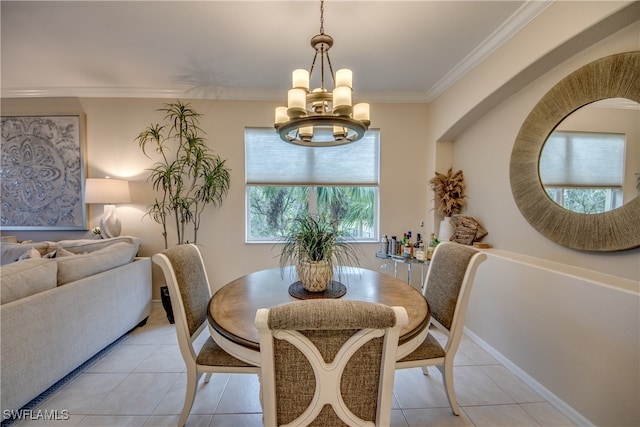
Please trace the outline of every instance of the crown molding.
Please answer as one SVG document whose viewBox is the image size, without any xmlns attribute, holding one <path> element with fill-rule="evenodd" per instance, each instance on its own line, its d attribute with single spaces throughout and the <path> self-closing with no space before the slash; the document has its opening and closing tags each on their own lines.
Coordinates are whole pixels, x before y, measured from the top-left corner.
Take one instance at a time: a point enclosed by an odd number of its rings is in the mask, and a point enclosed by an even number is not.
<svg viewBox="0 0 640 427">
<path fill-rule="evenodd" d="M 112 87 L 43 87 L 30 89 L 10 88 L 1 88 L 1 98 L 47 98 L 66 97 L 89 98 L 159 98 L 163 99 L 176 98 L 220 100 L 265 101 L 281 101 L 283 91 L 251 90 L 232 88 L 197 87 L 193 88 L 147 88 L 125 87 L 118 88 Z M 388 103 L 427 103 L 425 93 L 407 92 L 400 93 L 394 92 L 363 92 L 358 94 L 360 98 L 365 99 L 369 102 Z"/>
<path fill-rule="evenodd" d="M 479 45 L 426 93 L 426 99 L 428 103 L 434 100 L 483 61 L 503 44 L 516 34 L 537 16 L 552 4 L 556 0 L 545 0 L 543 1 L 527 1 L 484 41 Z"/>
<path fill-rule="evenodd" d="M 187 91 L 180 89 L 140 88 L 132 87 L 126 88 L 104 87 L 42 87 L 29 89 L 13 88 L 2 88 L 1 93 L 2 98 L 30 98 L 53 97 L 79 97 L 90 98 L 94 97 L 98 98 L 105 97 L 116 98 L 120 97 L 125 98 L 165 98 L 180 97 L 185 95 Z"/>
</svg>

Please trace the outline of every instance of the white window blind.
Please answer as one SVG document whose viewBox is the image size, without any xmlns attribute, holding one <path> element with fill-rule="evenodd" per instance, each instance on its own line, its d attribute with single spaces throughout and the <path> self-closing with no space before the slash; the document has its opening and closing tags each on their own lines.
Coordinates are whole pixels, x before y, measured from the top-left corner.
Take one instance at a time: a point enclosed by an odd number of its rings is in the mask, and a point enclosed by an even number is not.
<svg viewBox="0 0 640 427">
<path fill-rule="evenodd" d="M 322 186 L 338 185 L 357 186 L 377 186 L 379 182 L 379 130 L 368 131 L 361 140 L 347 145 L 328 147 L 304 147 L 283 142 L 274 129 L 260 128 L 246 128 L 245 133 L 245 163 L 246 185 L 299 185 Z"/>
<path fill-rule="evenodd" d="M 609 134 L 556 131 L 549 137 L 544 146 L 541 154 L 539 166 L 540 177 L 543 184 L 550 187 L 587 187 L 591 188 L 600 187 L 622 187 L 624 178 L 625 142 L 625 134 Z"/>
</svg>

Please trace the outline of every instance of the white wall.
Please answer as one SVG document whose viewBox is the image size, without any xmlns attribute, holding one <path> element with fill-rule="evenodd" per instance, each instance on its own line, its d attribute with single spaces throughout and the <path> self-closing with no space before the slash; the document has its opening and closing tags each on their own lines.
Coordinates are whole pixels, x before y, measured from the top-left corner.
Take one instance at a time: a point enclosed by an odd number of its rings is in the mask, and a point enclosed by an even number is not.
<svg viewBox="0 0 640 427">
<path fill-rule="evenodd" d="M 467 328 L 490 346 L 489 351 L 498 351 L 498 359 L 507 358 L 505 365 L 514 368 L 516 373 L 524 374 L 525 380 L 545 398 L 555 404 L 578 425 L 615 426 L 638 426 L 640 419 L 640 299 L 637 291 L 629 291 L 637 282 L 616 279 L 616 287 L 611 286 L 612 278 L 593 272 L 587 277 L 558 263 L 544 261 L 497 250 L 490 250 L 488 259 L 478 270 L 468 310 Z"/>
<path fill-rule="evenodd" d="M 67 98 L 49 99 L 2 99 L 2 114 L 46 114 L 78 112 L 86 113 L 88 177 L 102 177 L 106 175 L 127 178 L 131 181 L 132 204 L 116 208 L 123 225 L 122 234 L 142 237 L 141 255 L 149 256 L 163 249 L 161 227 L 144 214 L 154 197 L 145 169 L 152 166 L 153 161 L 142 154 L 135 139 L 148 124 L 162 122 L 163 113 L 155 111 L 171 100 L 150 99 Z M 203 219 L 198 239 L 214 291 L 231 280 L 254 271 L 278 266 L 278 248 L 271 244 L 245 244 L 244 131 L 245 127 L 272 127 L 274 103 L 263 102 L 185 100 L 202 114 L 201 126 L 206 133 L 209 146 L 224 159 L 231 170 L 231 189 L 221 208 L 208 210 Z M 427 177 L 423 160 L 426 156 L 426 145 L 422 142 L 427 126 L 427 106 L 422 104 L 372 104 L 372 127 L 381 129 L 380 202 L 380 234 L 400 234 L 409 230 L 425 234 L 428 230 L 419 228 L 419 223 L 426 220 Z M 380 244 L 362 244 L 362 267 L 389 272 L 393 267 L 381 268 L 385 262 L 374 257 Z M 52 240 L 73 237 L 84 237 L 88 233 L 10 232 L 21 239 Z M 102 207 L 91 207 L 89 227 L 97 226 L 102 213 Z M 162 276 L 157 269 L 154 273 L 154 298 L 158 299 Z M 406 269 L 402 265 L 399 277 L 406 278 Z M 414 285 L 419 283 L 419 275 L 415 275 Z"/>
<path fill-rule="evenodd" d="M 477 217 L 490 233 L 486 238 L 496 249 L 488 250 L 489 260 L 480 267 L 471 298 L 466 326 L 469 330 L 535 382 L 546 389 L 547 397 L 557 402 L 573 419 L 589 424 L 608 426 L 638 426 L 640 420 L 640 249 L 611 253 L 582 252 L 560 246 L 542 236 L 523 219 L 512 197 L 509 182 L 509 161 L 513 143 L 528 113 L 550 88 L 581 65 L 610 54 L 640 49 L 640 23 L 636 23 L 595 44 L 558 65 L 494 107 L 457 135 L 453 144 L 453 165 L 464 171 L 469 195 L 467 214 Z"/>
<path fill-rule="evenodd" d="M 520 213 L 511 194 L 509 179 L 509 162 L 513 143 L 525 118 L 541 97 L 559 81 L 580 66 L 594 59 L 614 53 L 640 49 L 640 40 L 638 36 L 640 24 L 635 24 L 567 61 L 509 98 L 478 120 L 455 140 L 454 161 L 456 168 L 464 170 L 469 194 L 468 213 L 477 216 L 490 232 L 486 239 L 497 247 L 545 259 L 550 259 L 572 265 L 634 280 L 640 280 L 640 249 L 612 253 L 582 252 L 562 247 L 545 238 L 529 225 Z"/>
</svg>

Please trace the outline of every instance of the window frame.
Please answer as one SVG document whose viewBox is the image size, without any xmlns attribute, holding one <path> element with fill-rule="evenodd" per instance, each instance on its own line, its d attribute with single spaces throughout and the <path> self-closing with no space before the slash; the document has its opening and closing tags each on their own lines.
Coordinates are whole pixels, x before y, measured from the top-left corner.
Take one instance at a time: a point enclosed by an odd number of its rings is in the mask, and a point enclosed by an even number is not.
<svg viewBox="0 0 640 427">
<path fill-rule="evenodd" d="M 282 240 L 278 237 L 265 238 L 261 237 L 257 238 L 253 238 L 249 235 L 251 230 L 250 205 L 250 187 L 267 187 L 267 185 L 253 185 L 245 184 L 245 243 L 250 244 L 272 244 L 277 243 Z M 354 243 L 375 243 L 379 241 L 380 237 L 380 186 L 367 186 L 374 189 L 374 207 L 373 230 L 373 236 L 369 238 L 363 237 L 359 237 L 349 240 Z M 317 206 L 312 206 L 309 200 L 314 199 L 312 195 L 317 195 L 316 189 L 321 186 L 309 187 L 309 193 L 308 208 L 310 213 L 317 213 Z M 272 187 L 293 187 L 295 186 L 277 185 Z M 312 204 L 317 205 L 317 196 Z M 338 186 L 330 186 L 324 185 L 321 187 L 340 187 Z M 349 188 L 354 186 L 345 186 Z"/>
<path fill-rule="evenodd" d="M 545 190 L 550 199 L 554 201 L 559 206 L 567 210 L 581 214 L 593 215 L 594 214 L 600 214 L 620 208 L 622 205 L 623 198 L 622 189 L 617 187 L 604 187 L 592 188 L 572 187 L 550 186 L 546 186 Z M 587 191 L 592 190 L 601 190 L 605 191 L 605 202 L 604 211 L 592 212 L 588 212 L 588 213 L 576 211 L 567 206 L 565 199 L 565 191 L 572 190 L 583 190 Z M 550 194 L 551 191 L 554 194 Z"/>
<path fill-rule="evenodd" d="M 245 205 L 244 209 L 245 217 L 245 243 L 251 244 L 278 243 L 281 238 L 274 236 L 270 238 L 260 237 L 251 237 L 251 196 L 250 191 L 251 187 L 305 187 L 309 188 L 309 195 L 307 201 L 307 209 L 312 213 L 317 213 L 317 188 L 344 187 L 360 187 L 373 188 L 374 192 L 373 209 L 373 218 L 372 237 L 361 237 L 353 238 L 353 242 L 358 243 L 374 243 L 379 241 L 380 235 L 380 133 L 379 129 L 372 129 L 367 132 L 375 132 L 376 150 L 374 164 L 377 183 L 373 184 L 369 182 L 361 184 L 347 183 L 317 183 L 313 184 L 303 183 L 288 183 L 279 181 L 276 183 L 265 182 L 261 183 L 248 183 L 247 174 L 247 140 L 248 132 L 253 129 L 263 130 L 264 128 L 255 127 L 245 128 Z M 274 131 L 274 138 L 278 138 L 279 143 L 286 144 L 281 141 Z M 323 147 L 319 150 L 326 150 L 332 147 Z"/>
</svg>

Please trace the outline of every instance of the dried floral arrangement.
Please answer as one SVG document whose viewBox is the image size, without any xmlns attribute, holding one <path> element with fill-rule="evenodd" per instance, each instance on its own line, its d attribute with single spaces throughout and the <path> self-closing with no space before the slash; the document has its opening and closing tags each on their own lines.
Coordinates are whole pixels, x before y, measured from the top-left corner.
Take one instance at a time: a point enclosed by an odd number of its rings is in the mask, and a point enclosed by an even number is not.
<svg viewBox="0 0 640 427">
<path fill-rule="evenodd" d="M 464 206 L 464 182 L 463 173 L 461 170 L 454 172 L 451 167 L 446 174 L 436 172 L 436 176 L 429 180 L 429 184 L 434 191 L 435 197 L 439 202 L 436 209 L 441 212 L 447 217 L 460 213 Z"/>
</svg>

